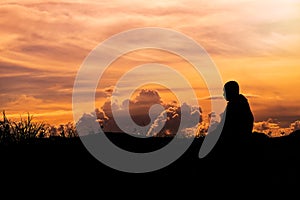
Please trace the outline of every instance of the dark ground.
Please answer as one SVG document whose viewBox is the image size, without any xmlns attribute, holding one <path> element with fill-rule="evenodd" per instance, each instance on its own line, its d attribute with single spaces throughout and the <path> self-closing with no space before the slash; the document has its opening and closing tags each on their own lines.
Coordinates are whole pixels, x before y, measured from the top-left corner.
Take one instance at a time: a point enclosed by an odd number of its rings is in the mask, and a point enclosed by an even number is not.
<svg viewBox="0 0 300 200">
<path fill-rule="evenodd" d="M 216 186 L 231 185 L 248 185 L 252 187 L 256 185 L 272 185 L 276 187 L 295 184 L 300 186 L 300 133 L 278 138 L 268 138 L 258 134 L 254 135 L 252 139 L 241 145 L 239 150 L 233 151 L 221 145 L 217 145 L 209 155 L 202 159 L 198 159 L 198 154 L 203 138 L 196 138 L 190 147 L 183 156 L 168 166 L 160 170 L 148 173 L 140 174 L 136 174 L 121 172 L 110 168 L 101 163 L 92 156 L 84 147 L 79 138 L 65 139 L 61 138 L 37 139 L 26 144 L 13 144 L 5 146 L 0 146 L 1 166 L 1 181 L 7 184 L 28 185 L 33 188 L 64 188 L 66 185 L 79 188 L 84 185 L 85 187 L 94 186 L 98 184 L 110 187 L 121 187 L 130 185 L 130 189 L 154 187 L 153 189 L 161 189 L 165 187 L 171 187 L 176 190 L 191 188 L 195 189 L 200 188 L 204 185 Z M 127 136 L 120 134 L 109 135 L 110 139 L 123 148 L 133 151 L 147 151 L 157 149 L 167 144 L 171 138 L 154 138 L 150 140 L 139 142 L 142 139 L 133 139 Z M 186 188 L 181 186 L 189 186 Z"/>
</svg>

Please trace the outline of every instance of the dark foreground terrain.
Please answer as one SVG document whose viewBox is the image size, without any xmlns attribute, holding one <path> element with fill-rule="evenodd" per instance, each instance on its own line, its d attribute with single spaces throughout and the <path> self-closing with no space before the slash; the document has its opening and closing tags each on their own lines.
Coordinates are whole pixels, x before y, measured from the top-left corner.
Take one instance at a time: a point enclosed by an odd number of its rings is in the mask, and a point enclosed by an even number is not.
<svg viewBox="0 0 300 200">
<path fill-rule="evenodd" d="M 130 185 L 131 189 L 136 188 L 142 188 L 150 185 L 157 189 L 169 186 L 176 188 L 180 185 L 185 185 L 190 187 L 199 188 L 203 185 L 210 185 L 214 186 L 238 184 L 239 185 L 273 185 L 277 187 L 284 185 L 295 184 L 300 185 L 300 133 L 296 132 L 290 135 L 278 138 L 268 138 L 261 134 L 253 134 L 252 138 L 233 148 L 227 147 L 233 145 L 223 145 L 217 144 L 211 153 L 204 158 L 198 159 L 198 153 L 204 138 L 196 138 L 190 147 L 183 156 L 165 168 L 153 172 L 138 174 L 140 173 L 127 173 L 118 171 L 107 166 L 101 163 L 90 154 L 86 149 L 79 138 L 59 138 L 37 139 L 29 141 L 25 144 L 12 144 L 0 147 L 1 164 L 0 168 L 1 172 L 1 181 L 7 184 L 12 183 L 20 185 L 28 185 L 30 180 L 31 187 L 62 188 L 66 185 L 73 185 L 74 187 L 102 185 L 117 187 L 128 186 L 129 182 L 135 183 Z M 107 134 L 110 139 L 117 145 L 130 151 L 139 152 L 153 151 L 162 147 L 169 142 L 172 138 L 157 138 L 141 139 L 122 134 Z"/>
</svg>

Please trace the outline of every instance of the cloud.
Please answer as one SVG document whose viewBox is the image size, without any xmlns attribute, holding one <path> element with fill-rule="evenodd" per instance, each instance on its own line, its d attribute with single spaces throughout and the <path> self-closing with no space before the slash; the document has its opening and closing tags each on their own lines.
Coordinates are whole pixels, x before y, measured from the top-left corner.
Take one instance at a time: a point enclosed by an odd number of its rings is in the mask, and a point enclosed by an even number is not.
<svg viewBox="0 0 300 200">
<path fill-rule="evenodd" d="M 211 130 L 212 130 L 216 129 L 219 124 L 220 120 L 221 122 L 221 116 L 219 116 L 223 114 L 218 115 L 218 114 L 214 112 L 210 112 L 208 115 L 208 125 L 210 126 Z"/>
<path fill-rule="evenodd" d="M 260 95 L 252 94 L 245 94 L 243 95 L 249 99 L 253 99 L 260 98 L 262 97 Z"/>
<path fill-rule="evenodd" d="M 6 111 L 12 115 L 17 115 L 23 113 L 28 113 L 26 112 L 33 114 L 33 112 L 35 116 L 44 116 L 51 115 L 51 113 L 59 113 L 63 114 L 67 112 L 71 113 L 70 108 L 68 103 L 62 104 L 64 103 L 58 102 L 58 103 L 52 100 L 48 100 L 48 101 L 43 98 L 41 98 L 34 96 L 23 94 L 19 95 L 9 96 L 1 94 L 0 96 L 1 98 L 1 103 L 4 102 L 1 106 L 0 109 Z"/>
<path fill-rule="evenodd" d="M 292 131 L 300 130 L 300 120 L 298 120 L 296 121 L 292 123 L 291 123 L 290 127 Z"/>
<path fill-rule="evenodd" d="M 300 124 L 298 120 L 292 123 L 291 123 L 289 127 L 283 127 L 281 122 L 277 119 L 275 119 L 269 118 L 268 120 L 264 121 L 255 122 L 253 131 L 254 131 L 266 134 L 267 135 L 270 137 L 277 137 L 287 135 L 294 131 L 299 129 L 300 128 Z"/>
<path fill-rule="evenodd" d="M 95 113 L 85 113 L 76 123 L 76 128 L 78 132 L 80 135 L 81 136 L 87 135 L 100 133 L 100 127 L 98 121 L 97 122 Z"/>
<path fill-rule="evenodd" d="M 107 96 L 111 96 L 115 88 L 114 86 L 109 86 L 111 87 L 104 88 L 104 92 L 105 92 Z"/>
<path fill-rule="evenodd" d="M 8 51 L 18 53 L 20 59 L 30 60 L 34 63 L 34 59 L 40 62 L 60 61 L 64 66 L 68 62 L 79 64 L 91 49 L 100 42 L 114 34 L 127 29 L 148 26 L 169 27 L 187 34 L 194 38 L 206 48 L 210 54 L 238 54 L 249 55 L 253 54 L 260 55 L 266 51 L 279 50 L 288 41 L 287 36 L 294 35 L 296 30 L 290 28 L 285 29 L 291 20 L 298 18 L 294 2 L 281 1 L 275 4 L 270 1 L 263 2 L 255 1 L 233 2 L 226 4 L 219 2 L 190 1 L 189 6 L 183 1 L 145 4 L 137 1 L 134 9 L 131 8 L 132 2 L 118 1 L 113 4 L 106 2 L 94 2 L 90 1 L 76 2 L 60 1 L 62 2 L 26 3 L 3 3 L 0 8 L 2 15 L 0 22 L 2 28 L 0 34 L 4 35 L 3 40 L 5 51 L 2 57 L 9 56 Z M 275 15 L 256 14 L 262 12 L 267 9 Z M 185 45 L 179 44 L 179 48 Z"/>
<path fill-rule="evenodd" d="M 41 99 L 42 103 L 47 102 L 55 103 L 59 102 L 64 104 L 71 101 L 72 91 L 74 79 L 75 77 L 71 74 L 60 73 L 54 72 L 56 73 L 50 72 L 47 68 L 43 68 L 38 69 L 29 67 L 25 65 L 20 65 L 7 62 L 0 62 L 1 71 L 0 76 L 0 92 L 3 98 L 1 98 L 1 106 L 4 110 L 12 106 L 12 101 L 24 95 Z M 31 104 L 26 104 L 26 106 L 29 110 Z M 34 110 L 33 106 L 31 110 Z"/>
<path fill-rule="evenodd" d="M 254 73 L 255 79 L 249 79 L 256 93 L 261 83 L 256 80 L 263 79 L 270 80 L 271 78 L 262 76 L 271 75 L 273 79 L 282 82 L 287 82 L 284 86 L 276 86 L 276 91 L 289 93 L 284 100 L 295 95 L 290 89 L 290 85 L 298 83 L 297 73 L 287 67 L 292 64 L 287 62 L 293 60 L 294 69 L 298 69 L 299 35 L 299 1 L 288 0 L 276 1 L 269 0 L 263 1 L 238 1 L 230 0 L 202 1 L 184 0 L 151 2 L 118 0 L 113 3 L 109 1 L 61 1 L 41 2 L 31 1 L 3 1 L 0 5 L 0 38 L 0 64 L 1 68 L 0 81 L 1 105 L 6 108 L 9 102 L 21 95 L 31 96 L 42 100 L 42 103 L 48 102 L 66 104 L 71 107 L 71 94 L 76 72 L 89 52 L 98 44 L 112 35 L 131 28 L 138 28 L 148 26 L 170 28 L 181 32 L 192 38 L 206 49 L 209 54 L 231 60 L 229 64 L 220 62 L 222 73 L 234 76 L 238 73 L 244 73 L 243 80 L 248 76 L 247 70 L 240 65 L 252 65 L 255 57 L 256 63 L 247 69 L 258 73 Z M 285 118 L 286 123 L 298 117 L 296 111 L 299 106 L 299 96 L 297 96 L 297 102 L 289 105 L 282 115 L 281 111 L 272 112 L 277 105 L 272 106 L 265 100 L 261 103 L 270 107 L 257 114 L 258 120 L 263 120 L 269 117 Z M 250 62 L 233 63 L 234 58 L 250 57 Z M 285 79 L 277 80 L 278 74 L 286 74 Z M 184 44 L 176 42 L 176 48 L 185 48 Z M 101 91 L 100 96 L 106 97 L 108 91 Z M 276 71 L 275 66 L 281 65 L 281 71 Z M 231 65 L 240 67 L 238 69 L 227 67 Z M 51 104 L 45 104 L 49 109 Z M 51 108 L 56 109 L 57 105 Z"/>
<path fill-rule="evenodd" d="M 38 105 L 43 102 L 41 101 L 43 100 L 34 97 L 32 96 L 28 96 L 24 94 L 19 96 L 17 96 L 19 97 L 15 99 L 8 104 L 13 107 L 19 106 L 32 105 Z"/>
<path fill-rule="evenodd" d="M 60 103 L 62 104 L 71 103 L 72 92 L 73 82 L 74 77 L 71 75 L 49 74 L 36 70 L 31 71 L 25 68 L 17 66 L 16 67 L 12 66 L 9 71 L 6 75 L 1 77 L 0 82 L 1 86 L 0 88 L 0 92 L 3 98 L 1 98 L 1 107 L 4 109 L 12 108 L 11 107 L 16 99 L 23 96 L 34 97 L 41 100 L 41 103 L 50 103 Z M 23 106 L 25 105 L 33 111 L 36 104 L 27 104 L 20 102 Z"/>
<path fill-rule="evenodd" d="M 173 136 L 177 133 L 181 136 L 191 136 L 191 135 L 195 136 L 197 129 L 199 123 L 202 122 L 202 119 L 200 111 L 201 110 L 184 103 L 179 107 L 180 106 L 171 106 L 167 107 L 167 109 L 159 115 L 151 126 L 148 132 L 147 133 L 148 136 L 157 136 L 155 135 L 162 136 L 166 135 L 169 136 Z M 179 129 L 179 124 L 181 127 L 181 129 Z"/>
<path fill-rule="evenodd" d="M 138 95 L 136 96 L 134 100 L 129 102 L 129 105 L 130 113 L 132 116 L 132 118 L 138 125 L 143 126 L 150 123 L 151 121 L 150 117 L 149 116 L 149 111 L 152 105 L 153 105 L 157 104 L 162 105 L 162 101 L 160 96 L 159 96 L 158 92 L 154 90 L 142 89 Z"/>
<path fill-rule="evenodd" d="M 254 125 L 254 129 L 258 131 L 264 131 L 272 129 L 278 129 L 280 127 L 278 122 L 273 120 L 274 119 L 269 118 L 271 119 L 266 120 L 268 121 L 255 122 Z"/>
<path fill-rule="evenodd" d="M 205 96 L 207 97 L 201 97 L 197 99 L 199 100 L 224 100 L 224 97 L 222 96 Z"/>
<path fill-rule="evenodd" d="M 48 72 L 46 70 L 36 69 L 31 68 L 26 66 L 19 65 L 12 63 L 4 62 L 0 62 L 1 70 L 0 76 L 1 78 L 5 77 L 9 77 L 12 78 L 16 76 L 25 75 L 30 75 L 32 72 L 33 74 L 40 73 L 44 73 Z"/>
<path fill-rule="evenodd" d="M 161 98 L 158 92 L 154 90 L 142 89 L 136 97 L 132 100 L 126 100 L 120 105 L 113 103 L 109 100 L 105 102 L 101 109 L 97 109 L 96 112 L 97 117 L 105 132 L 120 132 L 121 130 L 118 126 L 113 115 L 112 106 L 116 113 L 120 119 L 126 121 L 127 117 L 125 108 L 129 105 L 130 116 L 135 123 L 140 126 L 144 126 L 149 125 L 149 128 L 147 132 L 143 132 L 136 126 L 129 127 L 125 127 L 126 130 L 130 130 L 130 134 L 134 134 L 152 136 L 157 136 L 155 135 L 163 136 L 170 135 L 174 136 L 178 132 L 183 135 L 191 135 L 191 132 L 197 130 L 197 126 L 202 120 L 201 113 L 201 109 L 194 107 L 184 103 L 180 106 L 173 103 L 169 104 L 162 102 Z M 160 112 L 159 110 L 154 110 L 150 107 L 156 104 L 163 107 L 164 111 Z M 149 115 L 156 116 L 151 125 L 151 119 Z M 181 130 L 178 129 L 182 119 L 185 123 L 181 125 Z M 125 122 L 125 126 L 127 125 Z"/>
<path fill-rule="evenodd" d="M 259 98 L 255 99 L 251 99 L 253 100 L 250 102 L 252 109 L 254 115 L 255 121 L 268 121 L 269 118 L 274 119 L 276 118 L 280 123 L 281 127 L 286 128 L 290 127 L 290 123 L 298 119 L 299 119 L 299 114 L 298 112 L 299 106 L 295 101 L 291 99 L 281 100 L 265 100 L 264 98 L 258 99 Z"/>
<path fill-rule="evenodd" d="M 151 121 L 149 114 L 150 109 L 153 105 L 157 104 L 162 105 L 161 97 L 159 95 L 157 91 L 152 90 L 142 89 L 138 95 L 132 100 L 125 100 L 120 104 L 117 102 L 111 102 L 111 100 L 109 97 L 98 112 L 98 118 L 103 122 L 104 131 L 109 132 L 121 132 L 121 130 L 118 126 L 114 118 L 113 113 L 113 109 L 118 116 L 121 120 L 119 121 L 125 122 L 127 121 L 129 117 L 139 126 L 143 126 L 148 125 Z M 139 133 L 140 130 L 133 126 L 127 127 L 126 130 L 130 130 L 130 132 L 140 134 L 146 134 L 144 133 Z M 126 108 L 129 108 L 129 112 L 130 116 L 127 116 Z M 101 118 L 100 114 L 101 115 L 107 118 Z M 124 127 L 125 126 L 129 125 L 125 123 Z"/>
<path fill-rule="evenodd" d="M 82 61 L 84 54 L 91 48 L 86 48 L 87 44 L 83 45 L 82 42 L 83 40 L 76 36 L 74 39 L 74 35 L 79 34 L 80 27 L 76 20 L 67 17 L 67 13 L 63 13 L 63 6 L 58 7 L 57 12 L 55 12 L 50 8 L 44 10 L 40 10 L 34 7 L 28 5 L 14 4 L 1 4 L 0 9 L 3 16 L 0 21 L 1 27 L 3 27 L 0 32 L 2 36 L 5 49 L 3 49 L 2 55 L 0 58 L 12 60 L 19 63 L 24 62 L 30 63 L 32 67 L 41 68 L 40 64 L 47 65 L 52 65 L 52 70 L 64 66 L 64 70 L 69 71 L 66 67 L 66 63 L 73 63 L 77 61 Z M 12 35 L 9 37 L 4 37 L 8 35 Z"/>
<path fill-rule="evenodd" d="M 222 95 L 223 96 L 219 95 L 221 96 L 208 96 L 197 98 L 200 100 L 224 100 L 224 96 Z M 261 97 L 260 95 L 250 94 L 243 94 L 244 96 L 250 99 L 255 98 L 261 98 Z"/>
</svg>

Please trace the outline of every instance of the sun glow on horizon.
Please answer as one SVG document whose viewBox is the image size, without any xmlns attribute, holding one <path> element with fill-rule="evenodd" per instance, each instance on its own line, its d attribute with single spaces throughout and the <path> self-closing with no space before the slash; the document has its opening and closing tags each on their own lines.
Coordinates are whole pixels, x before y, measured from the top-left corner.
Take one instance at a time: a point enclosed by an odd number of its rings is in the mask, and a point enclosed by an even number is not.
<svg viewBox="0 0 300 200">
<path fill-rule="evenodd" d="M 139 1 L 134 1 L 135 9 L 132 8 L 132 1 L 119 0 L 112 3 L 108 1 L 59 1 L 41 2 L 33 1 L 4 1 L 0 3 L 1 24 L 0 37 L 0 65 L 1 69 L 0 78 L 0 109 L 5 111 L 9 117 L 16 118 L 28 112 L 40 120 L 55 124 L 66 123 L 73 120 L 72 109 L 72 94 L 74 81 L 78 70 L 86 57 L 98 44 L 115 34 L 134 28 L 153 27 L 169 28 L 181 32 L 199 43 L 208 53 L 218 68 L 224 82 L 231 80 L 238 80 L 241 88 L 241 93 L 248 94 L 258 130 L 268 132 L 267 128 L 279 130 L 292 127 L 299 120 L 300 94 L 297 89 L 300 84 L 300 58 L 300 2 L 296 0 L 260 1 L 235 0 L 197 1 L 191 0 L 185 1 L 179 0 L 147 3 Z M 186 60 L 173 54 L 158 50 L 148 49 L 141 51 L 135 51 L 122 56 L 111 65 L 99 83 L 96 95 L 96 104 L 99 109 L 104 105 L 115 86 L 119 77 L 127 71 L 138 65 L 154 62 L 167 65 L 179 71 L 191 84 L 197 96 L 199 105 L 203 111 L 205 118 L 211 111 L 208 90 L 203 80 Z M 148 85 L 147 89 L 157 90 L 160 96 L 164 102 L 172 102 L 174 97 L 165 89 Z M 184 96 L 186 90 L 178 84 L 179 95 Z M 161 73 L 158 78 L 172 80 L 168 75 Z M 133 81 L 143 79 L 144 74 L 134 77 Z M 177 44 L 179 48 L 186 44 Z M 131 98 L 136 98 L 138 91 Z M 151 76 L 151 68 L 147 73 Z M 129 90 L 132 83 L 128 83 Z"/>
</svg>

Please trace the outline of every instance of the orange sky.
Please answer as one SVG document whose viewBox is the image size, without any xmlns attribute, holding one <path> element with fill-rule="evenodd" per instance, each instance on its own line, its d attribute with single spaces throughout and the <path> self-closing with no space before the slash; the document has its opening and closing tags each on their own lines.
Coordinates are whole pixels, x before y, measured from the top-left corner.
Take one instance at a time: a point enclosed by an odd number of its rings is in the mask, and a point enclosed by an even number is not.
<svg viewBox="0 0 300 200">
<path fill-rule="evenodd" d="M 264 1 L 232 0 L 197 1 L 179 0 L 150 2 L 144 1 L 129 1 L 125 0 L 109 1 L 49 1 L 42 3 L 38 1 L 4 1 L 0 2 L 0 64 L 1 68 L 0 79 L 0 110 L 6 110 L 7 115 L 12 117 L 29 112 L 39 119 L 56 124 L 72 121 L 72 93 L 75 76 L 83 61 L 90 51 L 103 41 L 114 34 L 133 28 L 152 27 L 170 28 L 180 32 L 194 39 L 207 51 L 220 71 L 223 81 L 234 79 L 240 83 L 242 93 L 247 95 L 257 122 L 273 119 L 272 123 L 277 123 L 285 128 L 300 118 L 300 93 L 298 87 L 300 83 L 300 2 L 295 0 L 268 0 Z M 194 80 L 193 72 L 179 64 L 173 56 L 160 57 L 158 52 L 153 53 L 145 51 L 135 55 L 135 59 L 120 58 L 123 63 L 114 62 L 115 70 L 138 64 L 137 60 L 147 62 L 154 59 L 158 62 L 163 62 L 162 57 L 170 66 L 183 70 L 186 76 Z M 203 81 L 191 81 L 199 99 L 205 99 L 208 94 Z M 98 90 L 110 88 L 113 82 L 103 80 Z M 199 100 L 200 105 L 204 111 L 209 112 L 209 105 L 206 100 Z M 112 80 L 117 79 L 118 72 L 113 74 Z"/>
</svg>

